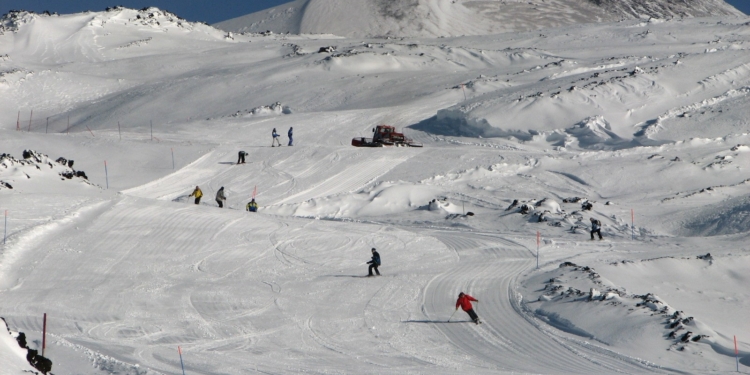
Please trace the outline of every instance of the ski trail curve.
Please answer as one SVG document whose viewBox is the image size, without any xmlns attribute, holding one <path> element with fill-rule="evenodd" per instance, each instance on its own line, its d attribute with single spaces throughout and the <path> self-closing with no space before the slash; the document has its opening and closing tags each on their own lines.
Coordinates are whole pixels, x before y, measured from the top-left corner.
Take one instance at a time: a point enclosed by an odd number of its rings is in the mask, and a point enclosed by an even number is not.
<svg viewBox="0 0 750 375">
<path fill-rule="evenodd" d="M 475 303 L 475 310 L 485 324 L 477 326 L 470 324 L 437 324 L 436 326 L 451 342 L 490 370 L 511 372 L 556 373 L 576 373 L 585 374 L 658 372 L 658 370 L 631 358 L 598 347 L 582 340 L 567 339 L 553 332 L 552 328 L 535 322 L 529 311 L 524 311 L 515 291 L 515 281 L 520 274 L 534 265 L 534 259 L 525 247 L 503 238 L 473 234 L 437 232 L 434 237 L 456 252 L 460 258 L 459 263 L 449 271 L 434 278 L 424 289 L 422 312 L 432 321 L 446 321 L 453 311 L 458 293 L 462 291 L 472 295 L 481 302 Z M 469 321 L 468 316 L 461 310 L 453 316 L 452 321 Z"/>
</svg>

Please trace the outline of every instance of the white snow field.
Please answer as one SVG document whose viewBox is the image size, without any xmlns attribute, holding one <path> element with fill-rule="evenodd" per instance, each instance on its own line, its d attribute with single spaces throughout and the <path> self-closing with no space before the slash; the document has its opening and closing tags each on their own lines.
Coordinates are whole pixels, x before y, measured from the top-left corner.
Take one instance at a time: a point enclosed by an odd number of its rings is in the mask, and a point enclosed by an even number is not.
<svg viewBox="0 0 750 375">
<path fill-rule="evenodd" d="M 25 331 L 31 349 L 42 348 L 42 314 L 48 313 L 47 353 L 55 374 L 181 374 L 180 346 L 186 374 L 498 374 L 721 373 L 750 371 L 750 291 L 750 190 L 750 19 L 738 17 L 663 19 L 650 18 L 461 37 L 368 38 L 327 34 L 232 34 L 152 8 L 138 11 L 116 7 L 107 11 L 47 16 L 22 12 L 5 15 L 0 28 L 0 212 L 9 236 L 0 249 L 0 313 L 12 331 Z M 355 148 L 350 139 L 369 136 L 378 124 L 392 124 L 425 147 Z M 27 370 L 18 352 L 0 324 L 0 374 L 17 375 Z M 474 306 L 484 324 L 474 325 L 454 304 L 462 290 L 480 300 Z M 365 277 L 373 246 L 383 258 L 380 277 Z M 601 221 L 603 240 L 590 240 L 590 217 Z M 213 197 L 222 185 L 227 195 L 226 208 L 219 209 Z M 197 185 L 205 194 L 198 206 L 189 195 Z M 273 128 L 281 134 L 282 147 L 270 147 Z M 243 210 L 255 192 L 259 213 Z M 248 151 L 247 164 L 236 165 L 239 150 Z M 465 31 L 446 25 L 444 35 L 460 35 Z M 289 127 L 294 129 L 294 146 L 286 146 Z"/>
<path fill-rule="evenodd" d="M 515 31 L 526 31 L 575 24 L 648 17 L 661 19 L 672 18 L 718 16 L 740 16 L 744 14 L 722 0 L 585 0 L 390 0 L 295 0 L 269 9 L 221 22 L 215 25 L 221 29 L 234 32 L 260 32 L 320 34 L 332 34 L 353 37 L 387 36 L 392 37 L 440 37 L 490 34 Z"/>
</svg>

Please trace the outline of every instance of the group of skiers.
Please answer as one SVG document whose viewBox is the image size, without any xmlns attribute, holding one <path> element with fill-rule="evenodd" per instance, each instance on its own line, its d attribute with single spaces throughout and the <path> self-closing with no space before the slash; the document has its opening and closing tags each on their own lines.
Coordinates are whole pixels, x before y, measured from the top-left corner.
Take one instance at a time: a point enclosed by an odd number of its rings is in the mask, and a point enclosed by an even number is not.
<svg viewBox="0 0 750 375">
<path fill-rule="evenodd" d="M 223 185 L 216 193 L 216 201 L 220 209 L 224 207 L 224 203 L 227 199 L 226 195 L 224 191 Z M 197 205 L 200 204 L 200 201 L 203 196 L 203 192 L 197 185 L 194 190 L 188 197 L 195 197 L 194 203 Z M 257 212 L 258 208 L 258 205 L 253 197 L 250 202 L 248 202 L 246 206 L 246 210 L 250 212 Z"/>
<path fill-rule="evenodd" d="M 275 147 L 277 144 L 280 148 L 281 146 L 279 139 L 280 137 L 275 128 L 273 128 L 272 133 L 272 147 Z M 288 131 L 288 136 L 289 140 L 288 142 L 288 146 L 293 146 L 293 127 L 290 127 Z"/>
</svg>

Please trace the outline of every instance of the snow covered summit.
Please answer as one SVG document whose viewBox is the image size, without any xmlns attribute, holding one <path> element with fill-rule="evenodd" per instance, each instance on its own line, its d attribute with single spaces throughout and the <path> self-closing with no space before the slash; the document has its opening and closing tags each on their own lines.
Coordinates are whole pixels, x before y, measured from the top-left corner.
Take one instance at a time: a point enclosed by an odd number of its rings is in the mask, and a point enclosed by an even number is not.
<svg viewBox="0 0 750 375">
<path fill-rule="evenodd" d="M 215 25 L 224 30 L 235 32 L 262 32 L 268 30 L 279 33 L 310 34 L 332 34 L 350 37 L 381 36 L 406 37 L 429 37 L 491 34 L 512 31 L 523 31 L 574 24 L 610 21 L 632 18 L 670 18 L 720 16 L 742 16 L 741 12 L 721 0 L 661 0 L 657 1 L 637 0 L 517 0 L 490 1 L 424 0 L 399 1 L 387 0 L 297 0 L 270 9 L 221 22 Z"/>
</svg>

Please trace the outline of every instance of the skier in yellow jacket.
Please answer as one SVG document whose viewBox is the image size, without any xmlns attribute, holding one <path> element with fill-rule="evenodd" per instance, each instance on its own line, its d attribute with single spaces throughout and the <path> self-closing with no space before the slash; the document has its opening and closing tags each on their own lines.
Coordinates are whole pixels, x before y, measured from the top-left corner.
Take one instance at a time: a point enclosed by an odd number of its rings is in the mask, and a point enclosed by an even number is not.
<svg viewBox="0 0 750 375">
<path fill-rule="evenodd" d="M 197 185 L 195 188 L 195 190 L 188 196 L 190 197 L 194 196 L 195 198 L 195 204 L 198 205 L 203 194 L 201 190 Z"/>
</svg>

